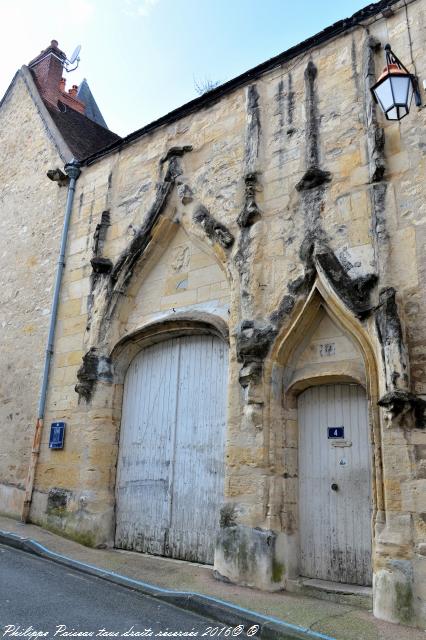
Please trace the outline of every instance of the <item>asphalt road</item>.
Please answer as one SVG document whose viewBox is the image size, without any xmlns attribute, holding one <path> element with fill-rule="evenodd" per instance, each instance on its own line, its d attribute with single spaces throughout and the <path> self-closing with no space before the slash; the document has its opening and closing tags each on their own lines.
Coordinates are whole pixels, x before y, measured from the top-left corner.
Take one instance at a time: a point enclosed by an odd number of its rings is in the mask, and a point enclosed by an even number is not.
<svg viewBox="0 0 426 640">
<path fill-rule="evenodd" d="M 87 637 L 102 638 L 173 637 L 246 637 L 244 631 L 217 633 L 224 626 L 198 615 L 158 601 L 152 598 L 94 577 L 70 570 L 53 562 L 32 556 L 24 552 L 0 545 L 0 639 L 13 640 L 41 638 L 64 638 Z M 213 634 L 211 629 L 218 628 Z M 172 632 L 181 632 L 178 636 Z"/>
</svg>

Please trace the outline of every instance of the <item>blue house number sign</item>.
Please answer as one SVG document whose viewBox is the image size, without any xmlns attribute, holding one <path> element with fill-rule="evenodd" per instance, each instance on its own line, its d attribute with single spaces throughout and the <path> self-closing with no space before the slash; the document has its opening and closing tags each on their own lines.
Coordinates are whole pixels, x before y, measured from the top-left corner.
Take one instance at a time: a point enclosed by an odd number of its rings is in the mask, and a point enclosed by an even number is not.
<svg viewBox="0 0 426 640">
<path fill-rule="evenodd" d="M 344 437 L 344 429 L 343 425 L 338 427 L 329 427 L 328 430 L 328 439 L 343 439 Z"/>
<path fill-rule="evenodd" d="M 64 445 L 65 426 L 65 422 L 56 422 L 51 424 L 50 436 L 49 443 L 49 448 L 54 449 L 62 449 Z"/>
</svg>

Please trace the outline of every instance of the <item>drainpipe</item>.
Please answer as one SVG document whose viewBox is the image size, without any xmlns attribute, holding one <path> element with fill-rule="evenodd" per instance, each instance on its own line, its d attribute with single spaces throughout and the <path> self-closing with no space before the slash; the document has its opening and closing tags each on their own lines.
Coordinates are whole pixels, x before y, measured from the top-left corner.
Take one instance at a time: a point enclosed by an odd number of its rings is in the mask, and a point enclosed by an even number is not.
<svg viewBox="0 0 426 640">
<path fill-rule="evenodd" d="M 33 490 L 36 467 L 38 459 L 44 419 L 50 364 L 53 353 L 58 304 L 62 278 L 65 262 L 65 256 L 68 232 L 77 180 L 80 174 L 80 164 L 75 160 L 73 160 L 65 165 L 64 170 L 70 179 L 68 189 L 61 240 L 59 256 L 57 266 L 51 310 L 49 329 L 40 394 L 36 424 L 33 439 L 32 451 L 25 488 L 25 495 L 21 519 L 24 523 L 28 522 L 29 515 L 32 499 Z"/>
</svg>

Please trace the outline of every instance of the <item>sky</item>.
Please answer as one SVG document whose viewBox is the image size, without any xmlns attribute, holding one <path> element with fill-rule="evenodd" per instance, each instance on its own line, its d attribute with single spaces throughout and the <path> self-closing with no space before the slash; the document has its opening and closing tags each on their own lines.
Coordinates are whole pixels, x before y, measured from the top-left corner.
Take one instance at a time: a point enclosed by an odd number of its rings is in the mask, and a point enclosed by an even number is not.
<svg viewBox="0 0 426 640">
<path fill-rule="evenodd" d="M 16 71 L 49 45 L 52 39 L 58 40 L 60 48 L 70 57 L 77 44 L 82 45 L 79 68 L 67 75 L 67 88 L 86 79 L 110 129 L 121 135 L 125 135 L 145 125 L 197 96 L 196 83 L 202 84 L 206 81 L 224 82 L 234 77 L 311 36 L 340 19 L 347 17 L 368 4 L 368 0 L 217 0 L 60 0 L 0 0 L 0 97 L 4 94 Z"/>
</svg>

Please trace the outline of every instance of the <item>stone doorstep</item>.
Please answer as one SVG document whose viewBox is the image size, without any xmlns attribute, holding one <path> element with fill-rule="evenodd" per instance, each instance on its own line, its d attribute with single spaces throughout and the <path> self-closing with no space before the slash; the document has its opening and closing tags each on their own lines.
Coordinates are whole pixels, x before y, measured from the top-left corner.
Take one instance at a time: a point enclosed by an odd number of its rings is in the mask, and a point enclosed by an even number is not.
<svg viewBox="0 0 426 640">
<path fill-rule="evenodd" d="M 341 583 L 325 580 L 305 578 L 301 578 L 294 580 L 289 580 L 287 584 L 287 590 L 290 592 L 297 592 L 312 597 L 333 602 L 340 604 L 344 604 L 369 610 L 372 610 L 373 604 L 372 591 L 372 587 Z"/>
</svg>

